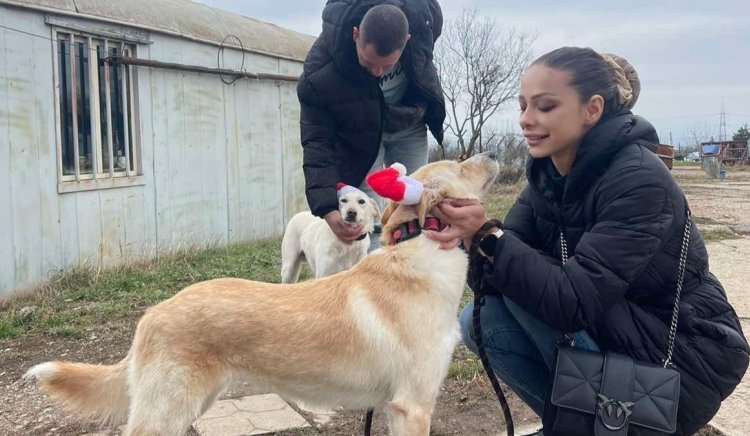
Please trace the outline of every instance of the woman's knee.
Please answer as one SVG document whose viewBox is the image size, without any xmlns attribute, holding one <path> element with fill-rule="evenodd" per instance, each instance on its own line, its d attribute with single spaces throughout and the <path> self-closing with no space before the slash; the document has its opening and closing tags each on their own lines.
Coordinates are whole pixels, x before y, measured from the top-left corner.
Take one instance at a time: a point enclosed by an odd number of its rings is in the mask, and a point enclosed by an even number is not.
<svg viewBox="0 0 750 436">
<path fill-rule="evenodd" d="M 525 335 L 518 322 L 507 308 L 502 298 L 490 297 L 485 297 L 484 303 L 481 308 L 480 313 L 482 340 L 485 346 L 499 352 L 511 351 L 517 342 L 526 340 Z M 476 336 L 474 332 L 473 313 L 475 304 L 471 301 L 463 310 L 459 318 L 462 339 L 467 348 L 477 354 Z"/>
</svg>

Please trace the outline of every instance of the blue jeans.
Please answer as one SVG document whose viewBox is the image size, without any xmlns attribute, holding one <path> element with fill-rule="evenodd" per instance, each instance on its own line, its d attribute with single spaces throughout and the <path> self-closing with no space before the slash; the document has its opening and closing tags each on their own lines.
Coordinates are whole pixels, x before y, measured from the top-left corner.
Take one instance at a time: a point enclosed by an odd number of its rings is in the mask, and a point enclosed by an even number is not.
<svg viewBox="0 0 750 436">
<path fill-rule="evenodd" d="M 398 162 L 404 165 L 408 175 L 427 163 L 428 157 L 427 127 L 421 123 L 399 132 L 391 133 L 383 133 L 381 145 L 378 155 L 368 174 Z M 385 205 L 385 199 L 372 192 L 365 180 L 359 188 L 375 200 L 381 212 Z M 376 231 L 371 236 L 371 243 L 368 253 L 380 247 L 380 227 L 378 222 Z"/>
<path fill-rule="evenodd" d="M 507 298 L 487 296 L 481 311 L 481 323 L 483 342 L 491 366 L 498 378 L 515 392 L 537 415 L 542 416 L 558 342 L 562 339 L 563 335 L 529 314 Z M 472 320 L 473 302 L 465 307 L 460 316 L 460 322 L 463 341 L 472 352 L 478 353 L 474 336 Z M 598 346 L 585 331 L 572 334 L 576 347 L 591 351 L 598 351 Z"/>
</svg>

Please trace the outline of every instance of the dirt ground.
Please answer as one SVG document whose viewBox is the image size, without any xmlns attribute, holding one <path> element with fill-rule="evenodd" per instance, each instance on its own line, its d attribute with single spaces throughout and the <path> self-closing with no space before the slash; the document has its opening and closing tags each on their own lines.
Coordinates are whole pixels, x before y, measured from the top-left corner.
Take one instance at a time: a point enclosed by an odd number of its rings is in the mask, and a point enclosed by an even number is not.
<svg viewBox="0 0 750 436">
<path fill-rule="evenodd" d="M 91 329 L 85 339 L 66 339 L 47 337 L 23 337 L 12 340 L 0 341 L 0 435 L 78 435 L 102 430 L 96 425 L 79 421 L 56 408 L 32 386 L 21 382 L 20 377 L 27 368 L 52 357 L 80 361 L 107 363 L 116 362 L 124 356 L 129 346 L 133 329 L 140 314 L 135 314 L 132 318 L 120 324 Z M 750 276 L 750 265 L 746 260 L 733 259 L 731 244 L 750 242 L 750 212 L 750 171 L 729 171 L 725 181 L 709 180 L 698 167 L 675 167 L 673 174 L 683 187 L 701 231 L 716 232 L 731 239 L 710 244 L 728 244 L 725 253 L 711 262 L 723 265 L 721 279 L 739 284 Z M 485 378 L 478 377 L 471 380 L 449 380 L 445 383 L 434 414 L 432 435 L 501 435 L 504 428 L 501 412 L 491 388 Z M 341 413 L 323 427 L 279 433 L 284 436 L 334 435 L 356 435 L 362 432 L 362 412 Z M 509 395 L 517 428 L 534 423 L 536 419 L 531 411 L 513 395 Z M 376 415 L 373 430 L 374 435 L 386 435 L 383 417 Z M 737 308 L 742 317 L 750 317 L 750 302 L 747 307 Z M 229 396 L 240 396 L 247 393 L 237 388 Z M 701 434 L 705 436 L 719 434 L 707 428 Z"/>
<path fill-rule="evenodd" d="M 736 232 L 750 234 L 750 201 L 750 169 L 734 170 L 728 170 L 725 180 L 708 179 L 700 167 L 696 166 L 676 167 L 672 170 L 673 175 L 682 187 L 688 199 L 692 212 L 702 231 L 715 230 L 718 226 Z"/>
<path fill-rule="evenodd" d="M 710 269 L 721 281 L 733 306 L 741 320 L 742 326 L 746 335 L 750 334 L 750 296 L 747 291 L 747 279 L 750 274 L 750 191 L 750 168 L 739 171 L 729 169 L 725 181 L 707 179 L 700 167 L 674 168 L 673 174 L 680 183 L 688 199 L 696 221 L 704 236 L 708 236 L 707 249 L 709 253 Z M 722 403 L 721 409 L 712 422 L 714 426 L 729 435 L 745 435 L 749 433 L 750 425 L 750 371 L 731 396 Z"/>
</svg>

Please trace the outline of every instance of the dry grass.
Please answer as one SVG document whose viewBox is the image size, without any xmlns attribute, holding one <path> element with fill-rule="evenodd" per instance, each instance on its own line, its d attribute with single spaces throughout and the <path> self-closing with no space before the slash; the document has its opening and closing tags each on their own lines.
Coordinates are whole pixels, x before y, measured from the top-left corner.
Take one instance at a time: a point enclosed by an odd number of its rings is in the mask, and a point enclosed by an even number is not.
<svg viewBox="0 0 750 436">
<path fill-rule="evenodd" d="M 107 270 L 84 266 L 66 272 L 55 278 L 47 285 L 26 295 L 13 298 L 0 304 L 0 339 L 25 335 L 49 334 L 53 336 L 79 338 L 88 329 L 107 324 L 117 324 L 130 318 L 140 316 L 145 308 L 170 297 L 189 284 L 218 277 L 238 277 L 267 282 L 280 282 L 280 238 L 254 243 L 241 244 L 223 248 L 183 249 L 153 261 L 134 263 Z M 25 314 L 21 311 L 26 307 L 34 307 L 33 312 Z M 309 276 L 309 272 L 303 271 L 303 278 Z"/>
</svg>

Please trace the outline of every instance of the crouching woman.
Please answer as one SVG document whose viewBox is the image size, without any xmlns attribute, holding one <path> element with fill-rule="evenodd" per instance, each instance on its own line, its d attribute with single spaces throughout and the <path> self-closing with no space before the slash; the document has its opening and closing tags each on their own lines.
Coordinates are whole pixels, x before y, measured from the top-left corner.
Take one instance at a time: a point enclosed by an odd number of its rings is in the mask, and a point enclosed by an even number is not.
<svg viewBox="0 0 750 436">
<path fill-rule="evenodd" d="M 529 145 L 528 184 L 502 223 L 489 221 L 483 206 L 476 201 L 458 200 L 437 206 L 432 213 L 451 226 L 442 232 L 428 234 L 448 249 L 462 240 L 472 253 L 469 284 L 487 294 L 481 314 L 482 339 L 494 372 L 541 417 L 548 395 L 557 345 L 565 333 L 571 333 L 580 349 L 624 354 L 639 362 L 662 363 L 666 357 L 684 232 L 688 215 L 687 201 L 665 165 L 648 149 L 659 142 L 653 125 L 630 112 L 641 89 L 634 67 L 620 57 L 599 54 L 590 49 L 565 47 L 543 55 L 524 73 L 520 89 L 520 125 Z M 691 229 L 672 361 L 681 375 L 677 434 L 693 434 L 708 422 L 741 380 L 748 366 L 748 346 L 738 319 L 719 281 L 710 273 L 706 248 L 697 227 Z M 461 315 L 464 342 L 472 351 L 477 351 L 471 323 L 472 304 Z"/>
</svg>

